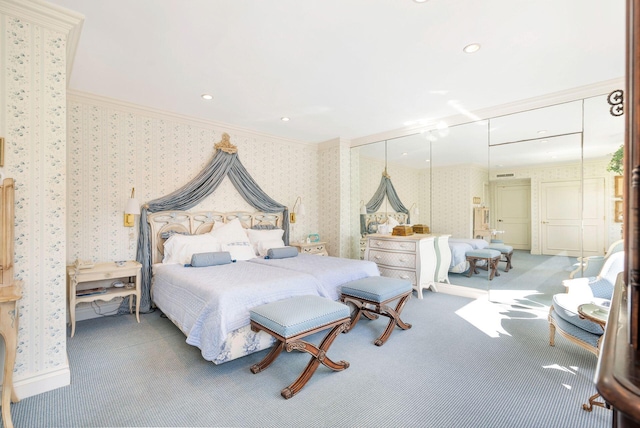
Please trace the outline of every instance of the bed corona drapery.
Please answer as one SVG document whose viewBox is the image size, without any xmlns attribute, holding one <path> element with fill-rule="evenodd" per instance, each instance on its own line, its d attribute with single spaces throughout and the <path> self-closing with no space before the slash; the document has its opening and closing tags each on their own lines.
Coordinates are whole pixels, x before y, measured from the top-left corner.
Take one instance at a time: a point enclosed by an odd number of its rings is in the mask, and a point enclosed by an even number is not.
<svg viewBox="0 0 640 428">
<path fill-rule="evenodd" d="M 378 188 L 369 202 L 366 203 L 366 207 L 367 213 L 374 213 L 379 209 L 383 202 L 386 195 L 389 202 L 395 211 L 398 212 L 407 214 L 407 223 L 410 223 L 410 218 L 409 211 L 400 200 L 391 181 L 391 179 L 385 168 Z M 365 228 L 365 222 L 364 215 L 361 215 L 361 233 L 365 233 L 364 226 Z"/>
<path fill-rule="evenodd" d="M 169 210 L 187 210 L 193 207 L 216 190 L 223 180 L 227 176 L 241 196 L 253 207 L 257 210 L 269 213 L 283 212 L 283 239 L 285 245 L 289 245 L 289 221 L 288 208 L 269 197 L 254 180 L 242 164 L 237 153 L 237 148 L 230 143 L 228 134 L 224 133 L 221 141 L 214 146 L 216 151 L 210 163 L 191 181 L 177 190 L 165 196 L 146 203 L 141 210 L 139 226 L 139 234 L 136 259 L 142 264 L 141 280 L 142 286 L 141 294 L 140 311 L 145 312 L 149 311 L 151 307 L 150 289 L 151 281 L 151 266 L 150 229 L 147 219 L 147 213 Z M 123 302 L 119 312 L 129 312 L 128 302 Z"/>
</svg>

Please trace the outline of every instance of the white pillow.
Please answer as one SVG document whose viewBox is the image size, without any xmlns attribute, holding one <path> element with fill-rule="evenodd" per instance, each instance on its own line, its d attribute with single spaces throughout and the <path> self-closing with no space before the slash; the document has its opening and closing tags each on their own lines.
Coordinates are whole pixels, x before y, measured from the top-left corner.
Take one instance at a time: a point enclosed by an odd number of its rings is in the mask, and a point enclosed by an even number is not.
<svg viewBox="0 0 640 428">
<path fill-rule="evenodd" d="M 191 262 L 191 257 L 194 253 L 211 252 L 221 251 L 220 242 L 214 237 L 207 233 L 198 235 L 187 235 L 175 234 L 165 241 L 164 246 L 164 253 L 163 264 L 177 263 L 182 264 L 187 264 Z"/>
<path fill-rule="evenodd" d="M 237 218 L 219 227 L 215 225 L 213 230 L 209 234 L 219 240 L 220 243 L 225 244 L 235 242 L 243 242 L 250 243 L 249 239 L 239 220 Z"/>
<path fill-rule="evenodd" d="M 390 230 L 394 230 L 392 229 L 400 224 L 399 223 L 395 218 L 391 217 L 389 217 L 387 221 L 387 224 Z"/>
<path fill-rule="evenodd" d="M 274 240 L 263 240 L 258 242 L 258 255 L 261 256 L 266 256 L 269 249 L 274 248 L 278 248 L 285 247 L 284 243 L 282 239 L 278 239 Z"/>
<path fill-rule="evenodd" d="M 260 250 L 260 243 L 264 241 L 279 241 L 281 245 L 269 247 L 274 248 L 280 247 L 285 245 L 282 238 L 284 231 L 283 229 L 267 229 L 269 230 L 261 229 L 257 230 L 251 229 L 246 229 L 246 233 L 257 255 L 266 256 L 266 249 L 263 255 Z"/>
<path fill-rule="evenodd" d="M 234 242 L 222 244 L 222 250 L 230 253 L 232 260 L 239 260 L 237 261 L 249 260 L 256 257 L 256 255 L 251 245 L 248 241 L 246 242 Z"/>
</svg>

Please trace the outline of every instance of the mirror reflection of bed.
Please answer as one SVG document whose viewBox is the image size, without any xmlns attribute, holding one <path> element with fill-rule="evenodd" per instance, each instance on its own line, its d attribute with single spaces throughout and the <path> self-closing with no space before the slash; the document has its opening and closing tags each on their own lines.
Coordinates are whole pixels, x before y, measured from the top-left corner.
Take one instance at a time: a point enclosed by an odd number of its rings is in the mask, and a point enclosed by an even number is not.
<svg viewBox="0 0 640 428">
<path fill-rule="evenodd" d="M 490 293 L 491 298 L 500 300 L 509 280 L 520 274 L 533 279 L 529 287 L 535 289 L 534 281 L 547 284 L 547 278 L 536 278 L 537 269 L 546 269 L 550 288 L 553 278 L 563 280 L 576 266 L 578 256 L 604 255 L 607 247 L 621 237 L 621 223 L 614 221 L 615 203 L 622 199 L 615 195 L 614 172 L 607 170 L 608 162 L 623 141 L 624 118 L 610 115 L 606 93 L 524 112 L 437 129 L 388 141 L 388 150 L 407 154 L 403 157 L 415 162 L 403 165 L 401 155 L 387 162 L 399 195 L 407 195 L 413 188 L 428 187 L 424 192 L 428 201 L 421 201 L 420 220 L 430 226 L 432 233 L 450 234 L 452 239 L 473 239 L 473 208 L 486 207 L 489 211 L 489 229 L 501 232 L 496 238 L 513 247 L 514 270 L 490 281 L 482 275 L 467 276 L 455 262 L 457 249 L 452 249 L 452 270 L 448 273 L 452 284 Z M 353 148 L 357 166 L 352 172 L 358 178 L 351 183 L 361 200 L 370 195 L 366 180 L 372 180 L 370 164 L 383 163 L 367 145 Z M 423 146 L 428 146 L 428 159 L 411 155 L 415 139 L 421 139 Z M 406 190 L 395 177 L 409 176 L 413 177 Z M 502 263 L 499 267 L 501 274 L 504 268 Z"/>
</svg>

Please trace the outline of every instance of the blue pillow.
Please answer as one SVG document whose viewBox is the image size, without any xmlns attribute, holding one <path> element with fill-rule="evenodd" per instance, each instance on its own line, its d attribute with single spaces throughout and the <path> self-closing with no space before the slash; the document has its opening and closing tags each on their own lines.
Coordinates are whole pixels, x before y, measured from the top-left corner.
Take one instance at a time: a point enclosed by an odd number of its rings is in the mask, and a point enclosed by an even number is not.
<svg viewBox="0 0 640 428">
<path fill-rule="evenodd" d="M 267 256 L 265 256 L 265 259 L 278 259 L 294 257 L 298 256 L 298 249 L 290 246 L 285 246 L 287 247 L 272 248 L 267 251 Z"/>
<path fill-rule="evenodd" d="M 190 266 L 189 264 L 185 265 L 187 267 L 203 267 L 220 265 L 232 263 L 236 260 L 232 260 L 229 252 L 208 252 L 204 253 L 193 253 Z"/>
</svg>

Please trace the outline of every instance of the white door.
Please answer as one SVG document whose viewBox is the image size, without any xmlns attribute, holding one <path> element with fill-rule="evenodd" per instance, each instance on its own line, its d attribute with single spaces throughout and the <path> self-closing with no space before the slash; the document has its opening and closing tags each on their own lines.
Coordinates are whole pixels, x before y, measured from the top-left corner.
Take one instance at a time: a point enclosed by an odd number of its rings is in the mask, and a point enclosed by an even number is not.
<svg viewBox="0 0 640 428">
<path fill-rule="evenodd" d="M 582 187 L 579 180 L 541 183 L 541 246 L 542 254 L 549 255 L 565 255 L 574 257 L 595 255 L 602 254 L 604 243 L 604 180 L 600 178 L 584 179 L 584 235 L 582 225 L 583 212 L 582 199 Z M 584 243 L 582 243 L 582 236 L 584 236 Z M 582 252 L 580 246 L 584 247 Z"/>
<path fill-rule="evenodd" d="M 497 235 L 497 239 L 503 239 L 505 243 L 511 246 L 515 249 L 531 250 L 531 219 L 530 196 L 531 192 L 529 183 L 515 183 L 511 184 L 507 183 L 496 185 L 496 191 L 495 226 L 498 231 L 503 231 L 502 234 Z"/>
</svg>

